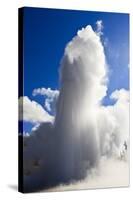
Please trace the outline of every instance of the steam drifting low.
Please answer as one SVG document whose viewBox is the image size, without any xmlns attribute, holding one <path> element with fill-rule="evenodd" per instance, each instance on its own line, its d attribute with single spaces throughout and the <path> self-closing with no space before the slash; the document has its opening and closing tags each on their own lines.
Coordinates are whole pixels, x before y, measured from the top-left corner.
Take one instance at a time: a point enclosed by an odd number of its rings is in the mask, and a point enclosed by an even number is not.
<svg viewBox="0 0 133 200">
<path fill-rule="evenodd" d="M 25 192 L 35 191 L 36 190 L 45 189 L 62 184 L 69 184 L 76 181 L 86 180 L 87 177 L 92 175 L 92 170 L 95 169 L 100 171 L 101 160 L 105 159 L 107 163 L 109 159 L 114 159 L 121 160 L 121 162 L 127 162 L 128 158 L 128 144 L 129 122 L 129 92 L 124 89 L 114 91 L 110 98 L 112 98 L 117 102 L 111 106 L 102 106 L 102 100 L 106 95 L 108 79 L 108 69 L 104 52 L 104 49 L 100 38 L 101 34 L 94 32 L 91 26 L 88 26 L 78 31 L 76 36 L 68 43 L 65 49 L 64 55 L 61 61 L 60 72 L 60 90 L 56 106 L 56 113 L 54 122 L 43 122 L 28 136 L 24 136 L 24 188 Z M 87 187 L 89 188 L 89 183 Z"/>
</svg>

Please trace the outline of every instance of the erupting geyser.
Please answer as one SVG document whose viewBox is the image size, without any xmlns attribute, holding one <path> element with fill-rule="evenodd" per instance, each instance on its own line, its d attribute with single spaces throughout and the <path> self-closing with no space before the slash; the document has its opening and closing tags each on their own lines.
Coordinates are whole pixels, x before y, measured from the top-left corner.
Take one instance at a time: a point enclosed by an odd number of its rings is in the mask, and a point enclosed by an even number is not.
<svg viewBox="0 0 133 200">
<path fill-rule="evenodd" d="M 129 103 L 128 92 L 125 90 L 117 91 L 112 97 L 117 99 L 116 105 L 105 107 L 101 105 L 101 101 L 106 94 L 107 86 L 107 68 L 104 50 L 99 34 L 93 31 L 92 26 L 88 26 L 77 32 L 77 34 L 67 45 L 65 49 L 64 55 L 61 61 L 60 72 L 60 91 L 56 106 L 56 113 L 54 122 L 41 123 L 39 127 L 34 130 L 29 137 L 24 137 L 24 191 L 29 192 L 57 185 L 63 183 L 68 183 L 72 181 L 84 179 L 91 168 L 98 165 L 101 155 L 111 155 L 114 150 L 119 149 L 125 138 L 124 133 L 128 133 L 128 107 Z"/>
<path fill-rule="evenodd" d="M 55 129 L 57 144 L 58 153 L 57 157 L 59 158 L 58 164 L 60 169 L 59 174 L 66 179 L 72 178 L 77 179 L 85 177 L 88 168 L 96 165 L 98 161 L 100 152 L 99 145 L 99 136 L 96 127 L 96 108 L 100 105 L 100 101 L 106 93 L 105 79 L 106 77 L 106 66 L 104 52 L 99 36 L 92 30 L 91 26 L 87 26 L 86 28 L 78 32 L 77 36 L 73 38 L 71 42 L 69 42 L 65 50 L 63 58 L 61 62 L 61 68 L 60 72 L 61 86 L 60 93 L 57 104 L 57 111 L 55 119 Z"/>
</svg>

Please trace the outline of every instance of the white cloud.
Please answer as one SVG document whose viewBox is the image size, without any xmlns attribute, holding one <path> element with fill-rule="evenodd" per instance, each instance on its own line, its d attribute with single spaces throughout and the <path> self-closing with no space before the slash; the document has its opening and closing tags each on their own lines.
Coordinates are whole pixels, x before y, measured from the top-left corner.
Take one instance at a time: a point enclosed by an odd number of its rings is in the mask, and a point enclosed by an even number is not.
<svg viewBox="0 0 133 200">
<path fill-rule="evenodd" d="M 59 95 L 59 90 L 53 90 L 50 88 L 36 88 L 38 89 L 34 89 L 33 92 L 33 96 L 39 95 L 43 95 L 45 98 L 46 96 L 44 106 L 45 107 L 47 111 L 51 111 L 54 110 L 55 105 L 58 97 Z"/>
<path fill-rule="evenodd" d="M 53 116 L 49 115 L 44 109 L 41 105 L 34 101 L 32 101 L 26 96 L 22 97 L 20 97 L 19 100 L 19 120 L 22 120 L 27 121 L 33 123 L 38 123 L 42 122 L 53 121 Z"/>
<path fill-rule="evenodd" d="M 20 131 L 19 136 L 29 137 L 31 135 L 29 133 L 24 131 L 22 134 Z"/>
<path fill-rule="evenodd" d="M 103 31 L 102 33 L 104 27 L 103 26 L 103 21 L 102 20 L 98 20 L 96 23 L 97 29 L 96 31 L 99 36 L 103 35 Z"/>
<path fill-rule="evenodd" d="M 111 94 L 110 98 L 113 99 L 120 101 L 129 101 L 129 91 L 126 90 L 122 88 L 123 89 L 117 90 L 116 90 Z"/>
<path fill-rule="evenodd" d="M 29 137 L 31 135 L 29 133 L 24 131 L 22 135 L 26 137 Z"/>
<path fill-rule="evenodd" d="M 31 131 L 32 131 L 32 132 L 37 130 L 39 128 L 40 124 L 41 123 L 37 123 L 36 125 L 35 123 L 35 127 L 34 125 Z"/>
<path fill-rule="evenodd" d="M 121 154 L 124 150 L 124 145 L 125 141 L 128 147 L 129 145 L 129 91 L 128 91 L 124 89 L 120 89 L 113 92 L 110 97 L 116 100 L 116 102 L 114 105 L 106 106 L 101 106 L 99 109 L 98 120 L 98 124 L 99 134 L 102 139 L 101 140 L 100 147 L 101 145 L 101 150 L 102 154 L 110 156 L 113 154 L 114 156 L 121 157 Z"/>
<path fill-rule="evenodd" d="M 45 97 L 45 95 L 50 98 L 56 96 L 58 96 L 59 92 L 58 90 L 53 90 L 50 88 L 36 88 L 38 89 L 34 89 L 33 92 L 33 96 L 35 96 L 41 94 L 39 95 L 44 95 Z"/>
</svg>

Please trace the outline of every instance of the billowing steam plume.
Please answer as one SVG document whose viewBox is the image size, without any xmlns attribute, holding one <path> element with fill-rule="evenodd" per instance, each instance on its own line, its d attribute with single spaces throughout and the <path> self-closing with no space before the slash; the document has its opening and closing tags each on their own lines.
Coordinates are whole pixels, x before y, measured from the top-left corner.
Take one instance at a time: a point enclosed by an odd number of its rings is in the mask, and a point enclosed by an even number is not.
<svg viewBox="0 0 133 200">
<path fill-rule="evenodd" d="M 110 158 L 111 157 L 121 158 L 127 149 L 128 137 L 128 122 L 129 96 L 128 91 L 124 90 L 116 91 L 112 94 L 111 98 L 115 98 L 116 102 L 113 106 L 108 106 L 106 107 L 102 105 L 102 100 L 105 95 L 107 90 L 108 72 L 103 46 L 101 42 L 100 35 L 94 32 L 91 26 L 89 26 L 78 31 L 76 36 L 68 43 L 65 49 L 64 55 L 61 61 L 60 74 L 60 91 L 56 107 L 56 114 L 54 123 L 48 122 L 41 123 L 39 127 L 28 136 L 24 138 L 24 188 L 25 192 L 28 192 L 47 188 L 61 184 L 68 183 L 86 178 L 93 168 L 98 168 L 102 157 Z"/>
</svg>

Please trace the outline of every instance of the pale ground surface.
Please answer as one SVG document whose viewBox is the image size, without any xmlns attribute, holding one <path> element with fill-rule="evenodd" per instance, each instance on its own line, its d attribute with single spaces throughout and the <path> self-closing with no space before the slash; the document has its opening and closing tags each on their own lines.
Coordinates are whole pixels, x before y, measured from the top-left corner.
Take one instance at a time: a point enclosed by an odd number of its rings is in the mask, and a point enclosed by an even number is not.
<svg viewBox="0 0 133 200">
<path fill-rule="evenodd" d="M 69 184 L 70 185 L 62 185 L 46 190 L 49 191 L 58 191 L 71 190 L 90 189 L 104 188 L 115 187 L 128 187 L 129 185 L 129 166 L 128 162 L 123 160 L 113 159 L 105 160 L 103 159 L 100 164 L 98 172 L 96 170 L 92 170 L 91 175 L 89 176 L 84 180 Z"/>
</svg>

